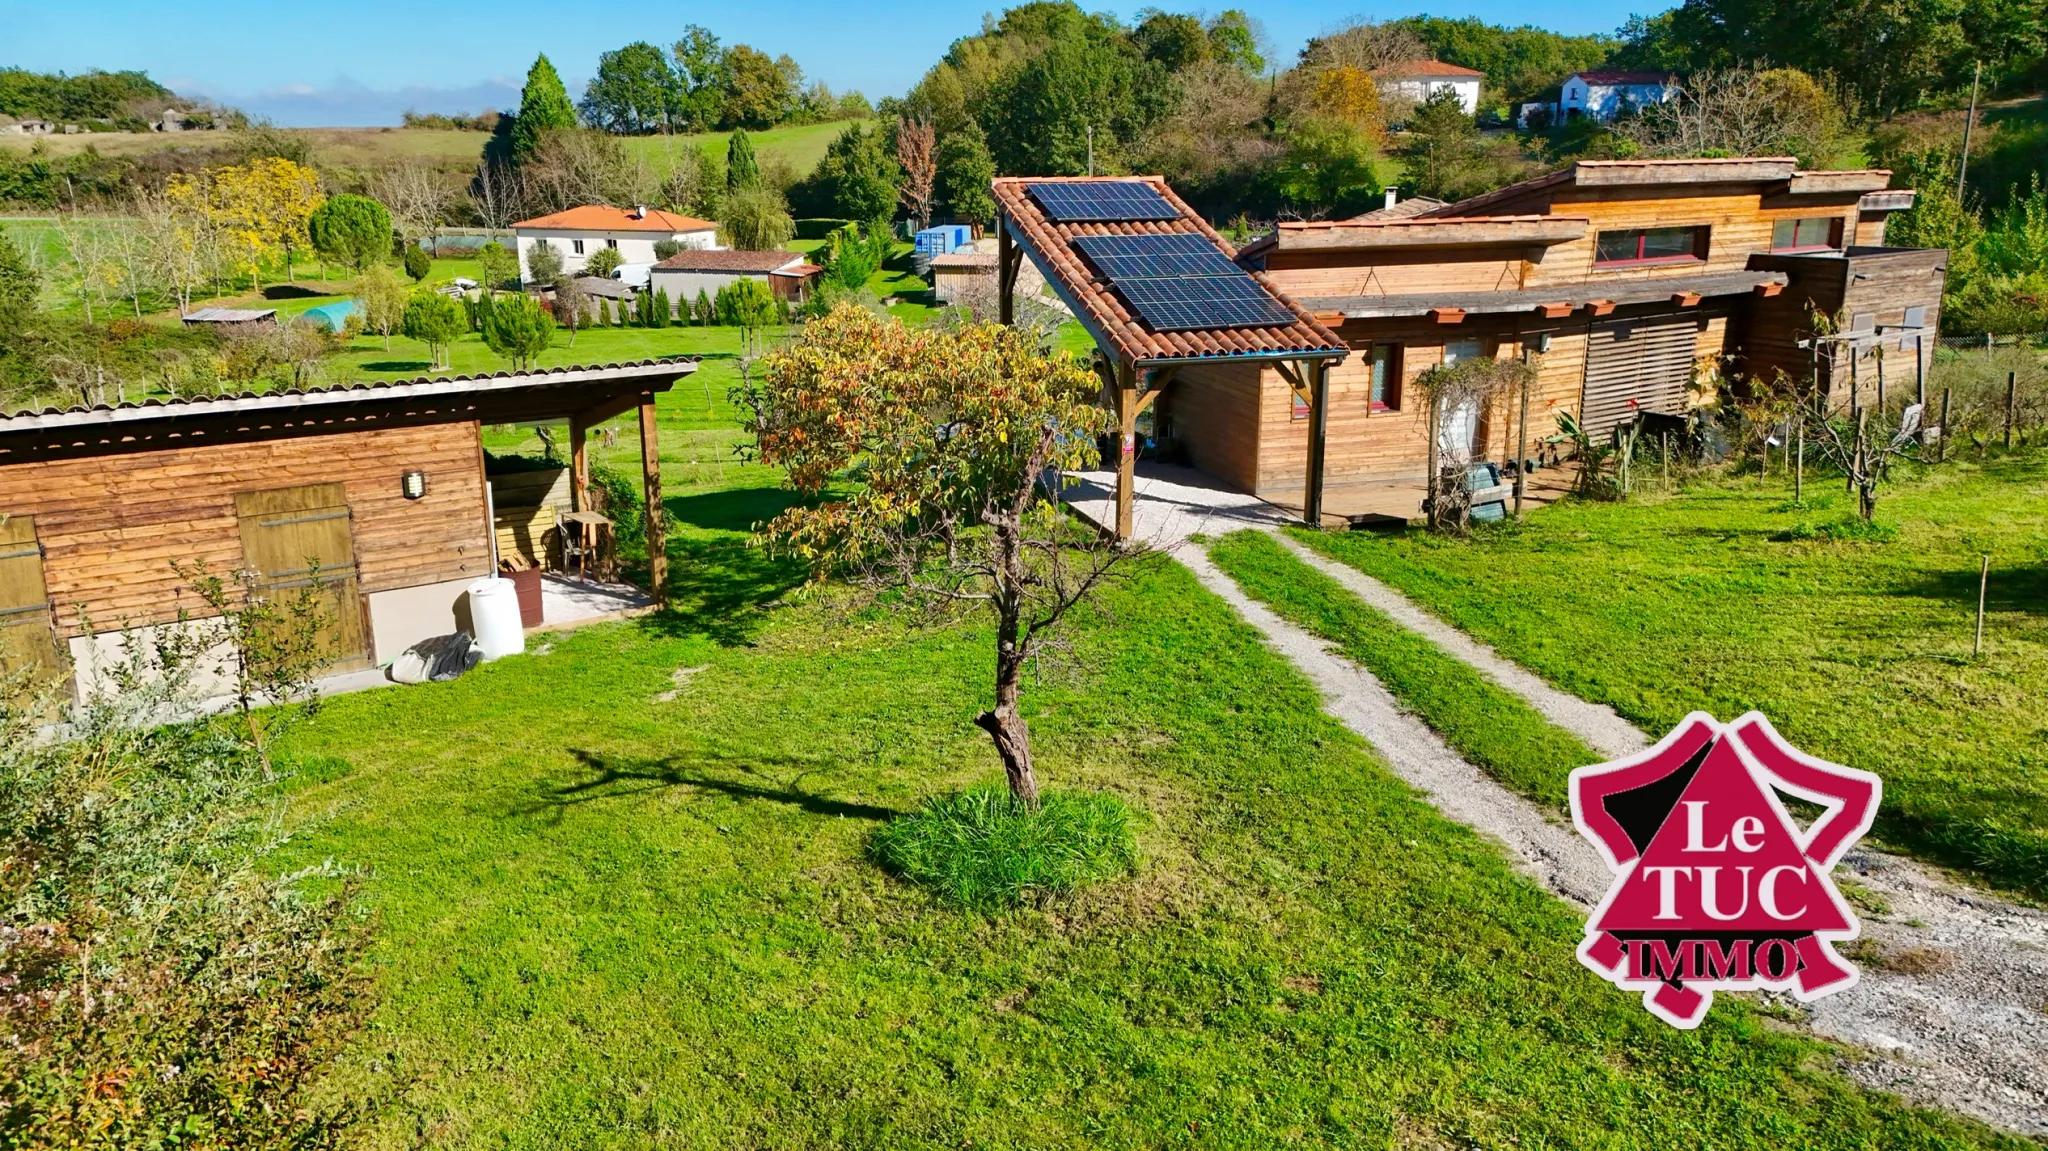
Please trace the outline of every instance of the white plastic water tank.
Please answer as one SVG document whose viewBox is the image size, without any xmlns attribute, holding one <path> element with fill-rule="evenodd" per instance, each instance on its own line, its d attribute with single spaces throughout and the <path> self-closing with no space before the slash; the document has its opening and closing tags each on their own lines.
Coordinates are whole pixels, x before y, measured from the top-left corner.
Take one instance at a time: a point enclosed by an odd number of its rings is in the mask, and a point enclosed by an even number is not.
<svg viewBox="0 0 2048 1151">
<path fill-rule="evenodd" d="M 523 652 L 525 641 L 515 586 L 511 580 L 493 577 L 476 581 L 468 589 L 472 622 L 485 662 Z"/>
</svg>

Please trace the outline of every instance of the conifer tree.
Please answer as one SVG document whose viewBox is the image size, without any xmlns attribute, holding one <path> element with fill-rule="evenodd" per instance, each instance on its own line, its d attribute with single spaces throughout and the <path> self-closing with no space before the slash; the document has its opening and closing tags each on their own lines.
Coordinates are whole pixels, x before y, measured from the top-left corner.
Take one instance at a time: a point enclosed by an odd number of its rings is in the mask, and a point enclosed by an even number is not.
<svg viewBox="0 0 2048 1151">
<path fill-rule="evenodd" d="M 512 132 L 512 154 L 514 163 L 524 162 L 537 150 L 544 134 L 550 131 L 577 127 L 576 112 L 560 77 L 545 54 L 540 54 L 528 74 Z"/>
</svg>

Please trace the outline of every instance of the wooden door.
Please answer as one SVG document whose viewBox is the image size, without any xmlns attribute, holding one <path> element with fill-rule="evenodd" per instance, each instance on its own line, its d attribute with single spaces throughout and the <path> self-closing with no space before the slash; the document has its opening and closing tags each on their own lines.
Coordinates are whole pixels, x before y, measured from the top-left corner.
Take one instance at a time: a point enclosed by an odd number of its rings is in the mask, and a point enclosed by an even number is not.
<svg viewBox="0 0 2048 1151">
<path fill-rule="evenodd" d="M 43 571 L 43 555 L 32 517 L 0 515 L 0 676 L 11 685 L 14 676 L 26 672 L 31 678 L 18 689 L 23 696 L 31 696 L 68 673 L 67 661 L 56 634 Z"/>
<path fill-rule="evenodd" d="M 329 622 L 326 632 L 334 668 L 369 667 L 369 645 L 352 537 L 352 519 L 341 482 L 293 488 L 237 493 L 236 504 L 246 567 L 257 574 L 257 586 L 264 592 L 289 597 L 309 586 L 318 586 Z"/>
<path fill-rule="evenodd" d="M 1594 438 L 1604 437 L 1618 424 L 1630 422 L 1639 411 L 1678 415 L 1685 411 L 1701 319 L 1688 316 L 1643 318 L 1595 323 L 1589 336 L 1581 423 L 1587 433 Z"/>
</svg>

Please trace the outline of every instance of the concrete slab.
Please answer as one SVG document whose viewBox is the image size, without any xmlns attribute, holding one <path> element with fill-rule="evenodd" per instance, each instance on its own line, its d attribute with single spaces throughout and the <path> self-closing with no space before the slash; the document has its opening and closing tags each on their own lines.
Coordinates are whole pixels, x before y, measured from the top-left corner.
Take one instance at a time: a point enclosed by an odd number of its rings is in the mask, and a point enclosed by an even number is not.
<svg viewBox="0 0 2048 1151">
<path fill-rule="evenodd" d="M 1133 536 L 1155 547 L 1170 547 L 1196 534 L 1219 534 L 1245 527 L 1271 527 L 1294 521 L 1286 512 L 1257 497 L 1229 489 L 1214 478 L 1192 468 L 1143 460 L 1137 465 L 1133 519 Z M 1078 482 L 1067 490 L 1066 502 L 1076 514 L 1106 531 L 1114 529 L 1116 474 L 1111 471 L 1090 471 L 1070 475 Z"/>
</svg>

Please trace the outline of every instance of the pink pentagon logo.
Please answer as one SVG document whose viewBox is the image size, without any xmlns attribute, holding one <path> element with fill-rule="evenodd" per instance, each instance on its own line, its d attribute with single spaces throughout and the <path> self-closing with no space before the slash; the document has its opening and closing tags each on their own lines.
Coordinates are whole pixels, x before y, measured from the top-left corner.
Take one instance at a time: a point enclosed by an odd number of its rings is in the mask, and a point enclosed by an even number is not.
<svg viewBox="0 0 2048 1151">
<path fill-rule="evenodd" d="M 1786 990 L 1805 1002 L 1854 986 L 1859 973 L 1832 948 L 1859 935 L 1860 925 L 1829 876 L 1836 862 L 1870 828 L 1882 793 L 1878 776 L 1813 758 L 1790 746 L 1761 714 L 1752 712 L 1726 725 L 1695 711 L 1656 746 L 1631 758 L 1577 769 L 1569 775 L 1573 823 L 1596 847 L 1616 879 L 1590 918 L 1577 955 L 1588 968 L 1624 990 L 1642 991 L 1646 1009 L 1680 1029 L 1697 1028 L 1718 990 Z M 1820 805 L 1823 812 L 1803 830 L 1784 807 L 1780 792 Z"/>
</svg>

